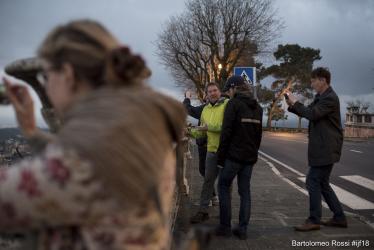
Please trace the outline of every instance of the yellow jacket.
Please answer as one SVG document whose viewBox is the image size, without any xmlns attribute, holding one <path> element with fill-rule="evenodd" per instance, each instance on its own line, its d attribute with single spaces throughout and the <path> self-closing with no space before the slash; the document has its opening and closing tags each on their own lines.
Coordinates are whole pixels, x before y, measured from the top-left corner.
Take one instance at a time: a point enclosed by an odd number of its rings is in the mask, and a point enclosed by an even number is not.
<svg viewBox="0 0 374 250">
<path fill-rule="evenodd" d="M 207 104 L 204 108 L 202 112 L 200 122 L 201 120 L 201 126 L 208 126 L 208 131 L 206 132 L 195 129 L 191 129 L 190 133 L 191 133 L 192 137 L 196 138 L 200 138 L 206 136 L 207 136 L 207 151 L 216 153 L 219 145 L 224 113 L 227 103 L 229 100 L 222 97 L 214 104 L 216 105 Z"/>
</svg>

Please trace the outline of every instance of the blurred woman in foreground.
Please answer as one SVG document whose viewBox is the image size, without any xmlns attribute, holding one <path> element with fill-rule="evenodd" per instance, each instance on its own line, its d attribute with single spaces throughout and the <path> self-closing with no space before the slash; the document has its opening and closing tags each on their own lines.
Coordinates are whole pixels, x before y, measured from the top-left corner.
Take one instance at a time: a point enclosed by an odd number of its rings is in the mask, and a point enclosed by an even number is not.
<svg viewBox="0 0 374 250">
<path fill-rule="evenodd" d="M 0 232 L 37 230 L 41 232 L 38 242 L 38 249 L 168 249 L 170 241 L 168 219 L 174 187 L 175 175 L 175 142 L 179 142 L 185 120 L 184 108 L 177 101 L 155 92 L 144 85 L 144 80 L 150 73 L 141 57 L 132 54 L 128 48 L 120 44 L 102 25 L 90 20 L 82 20 L 68 23 L 51 31 L 40 47 L 37 55 L 42 59 L 43 70 L 38 78 L 44 84 L 48 95 L 63 124 L 56 136 L 46 136 L 36 129 L 32 100 L 26 88 L 12 83 L 4 78 L 9 98 L 14 107 L 19 125 L 26 137 L 33 141 L 48 140 L 45 149 L 32 159 L 26 160 L 8 169 L 0 168 Z"/>
</svg>

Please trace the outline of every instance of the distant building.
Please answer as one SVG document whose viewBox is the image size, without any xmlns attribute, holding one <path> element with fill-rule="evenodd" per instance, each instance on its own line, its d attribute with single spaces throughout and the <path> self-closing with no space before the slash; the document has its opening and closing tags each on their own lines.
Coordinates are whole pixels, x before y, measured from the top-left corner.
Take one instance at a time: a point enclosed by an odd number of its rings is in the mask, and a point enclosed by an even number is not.
<svg viewBox="0 0 374 250">
<path fill-rule="evenodd" d="M 360 108 L 360 106 L 352 105 L 347 107 L 344 135 L 348 137 L 367 138 L 374 137 L 374 113 L 371 113 L 367 112 L 367 107 Z"/>
</svg>

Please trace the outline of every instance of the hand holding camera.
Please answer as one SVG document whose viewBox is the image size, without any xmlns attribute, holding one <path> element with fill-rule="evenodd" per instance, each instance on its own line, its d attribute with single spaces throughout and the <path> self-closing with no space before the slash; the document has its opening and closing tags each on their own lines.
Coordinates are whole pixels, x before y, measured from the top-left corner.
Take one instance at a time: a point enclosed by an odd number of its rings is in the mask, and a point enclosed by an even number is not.
<svg viewBox="0 0 374 250">
<path fill-rule="evenodd" d="M 26 137 L 30 137 L 37 131 L 36 127 L 36 123 L 34 113 L 34 103 L 28 90 L 26 86 L 12 84 L 9 80 L 4 77 L 3 79 L 7 97 L 7 98 L 14 108 L 19 126 Z"/>
<path fill-rule="evenodd" d="M 294 105 L 294 104 L 297 100 L 295 96 L 290 92 L 287 90 L 284 94 L 285 99 L 286 103 L 290 106 Z"/>
</svg>

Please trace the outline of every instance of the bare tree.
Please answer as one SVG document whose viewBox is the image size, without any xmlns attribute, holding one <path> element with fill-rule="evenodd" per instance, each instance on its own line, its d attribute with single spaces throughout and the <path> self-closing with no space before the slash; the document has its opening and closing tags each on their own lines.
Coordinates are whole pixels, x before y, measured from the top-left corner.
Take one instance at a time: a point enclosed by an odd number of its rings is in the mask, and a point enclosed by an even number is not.
<svg viewBox="0 0 374 250">
<path fill-rule="evenodd" d="M 362 104 L 362 108 L 361 108 L 363 113 L 367 113 L 369 108 L 370 108 L 371 104 L 370 102 L 363 102 Z"/>
<path fill-rule="evenodd" d="M 276 17 L 271 0 L 188 0 L 186 4 L 186 9 L 183 14 L 171 17 L 158 37 L 157 44 L 159 56 L 162 62 L 171 72 L 178 86 L 189 87 L 194 87 L 200 99 L 202 98 L 206 82 L 214 81 L 222 85 L 232 71 L 234 66 L 241 65 L 250 65 L 255 66 L 254 56 L 258 53 L 264 51 L 269 44 L 279 33 L 283 26 L 281 21 Z"/>
<path fill-rule="evenodd" d="M 347 109 L 349 109 L 354 112 L 356 112 L 367 113 L 369 108 L 372 106 L 370 102 L 366 102 L 362 100 L 358 99 L 354 100 L 351 100 L 346 102 L 347 105 Z"/>
<path fill-rule="evenodd" d="M 350 108 L 354 106 L 355 106 L 355 102 L 351 100 L 352 101 L 347 101 L 346 103 L 348 108 Z"/>
</svg>

